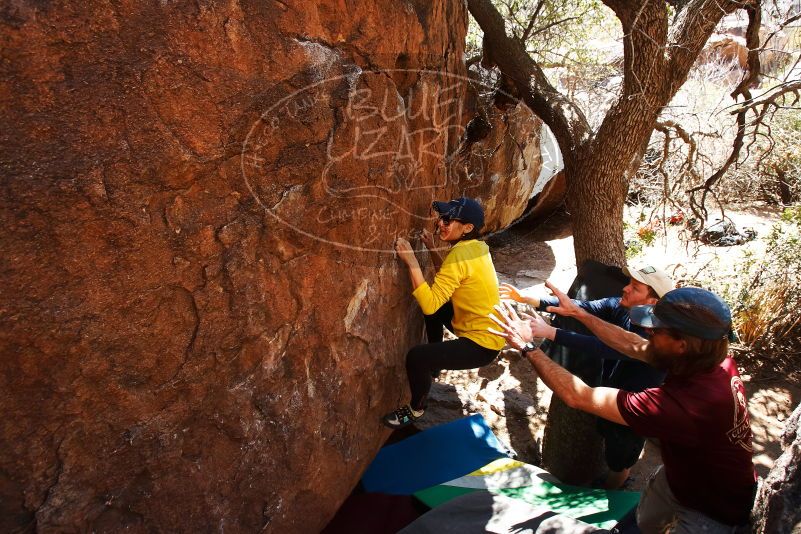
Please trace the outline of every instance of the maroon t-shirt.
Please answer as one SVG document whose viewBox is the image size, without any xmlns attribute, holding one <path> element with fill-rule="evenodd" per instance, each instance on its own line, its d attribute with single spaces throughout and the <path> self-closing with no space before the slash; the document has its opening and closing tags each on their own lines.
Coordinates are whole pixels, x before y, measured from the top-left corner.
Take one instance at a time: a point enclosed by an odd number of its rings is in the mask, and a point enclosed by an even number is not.
<svg viewBox="0 0 801 534">
<path fill-rule="evenodd" d="M 625 421 L 637 433 L 643 436 L 659 438 L 666 477 L 673 494 L 682 505 L 699 511 L 723 523 L 734 525 L 747 521 L 753 502 L 756 479 L 752 458 L 752 438 L 744 387 L 733 359 L 729 357 L 713 370 L 688 377 L 675 377 L 669 375 L 662 386 L 638 392 L 620 391 L 617 398 L 618 407 Z"/>
</svg>

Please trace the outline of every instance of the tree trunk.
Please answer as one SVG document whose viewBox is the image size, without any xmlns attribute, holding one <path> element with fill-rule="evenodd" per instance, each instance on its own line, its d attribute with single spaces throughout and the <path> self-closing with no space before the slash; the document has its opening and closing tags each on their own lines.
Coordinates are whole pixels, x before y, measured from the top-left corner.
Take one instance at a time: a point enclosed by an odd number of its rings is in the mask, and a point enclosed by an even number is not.
<svg viewBox="0 0 801 534">
<path fill-rule="evenodd" d="M 570 408 L 555 395 L 551 399 L 543 438 L 542 455 L 544 467 L 563 482 L 578 485 L 588 485 L 603 473 L 604 463 L 602 452 L 602 440 L 596 429 L 596 417 L 581 411 Z"/>
<path fill-rule="evenodd" d="M 623 231 L 623 207 L 628 185 L 623 178 L 623 173 L 619 171 L 616 175 L 604 175 L 598 165 L 586 164 L 574 169 L 568 176 L 566 204 L 570 215 L 574 240 L 574 247 L 577 265 L 581 265 L 587 260 L 594 260 L 607 264 L 621 267 L 625 265 L 625 250 L 622 239 Z M 603 153 L 612 158 L 615 153 L 607 148 Z"/>
<path fill-rule="evenodd" d="M 598 131 L 594 132 L 579 106 L 552 86 L 539 64 L 529 56 L 524 43 L 507 35 L 503 18 L 490 0 L 468 0 L 468 8 L 484 32 L 485 66 L 497 65 L 503 75 L 514 83 L 521 98 L 553 131 L 564 157 L 567 186 L 566 199 L 572 222 L 577 265 L 590 259 L 622 267 L 625 263 L 622 214 L 630 177 L 636 171 L 659 114 L 683 84 L 691 67 L 716 25 L 724 15 L 746 7 L 758 10 L 758 2 L 689 0 L 681 3 L 671 24 L 666 3 L 642 1 L 602 0 L 619 18 L 624 36 L 623 84 L 618 100 L 606 114 Z M 558 475 L 576 480 L 592 477 L 595 470 L 592 459 L 598 457 L 599 448 L 594 431 L 574 412 L 554 399 L 554 408 L 550 415 L 545 443 L 562 443 L 552 449 L 559 458 L 552 463 L 571 467 Z"/>
<path fill-rule="evenodd" d="M 604 468 L 601 452 L 601 439 L 596 431 L 597 417 L 567 407 L 561 400 L 554 396 L 550 404 L 542 451 L 543 462 L 547 469 L 563 481 L 574 484 L 587 484 L 600 475 Z M 591 300 L 620 294 L 625 283 L 622 273 L 611 272 L 604 264 L 596 262 L 586 262 L 579 267 L 576 279 L 567 293 L 573 298 Z M 585 382 L 590 387 L 601 386 L 603 365 L 596 355 L 552 344 L 545 351 L 556 362 Z M 558 326 L 581 334 L 591 333 L 576 319 L 561 317 Z"/>
</svg>

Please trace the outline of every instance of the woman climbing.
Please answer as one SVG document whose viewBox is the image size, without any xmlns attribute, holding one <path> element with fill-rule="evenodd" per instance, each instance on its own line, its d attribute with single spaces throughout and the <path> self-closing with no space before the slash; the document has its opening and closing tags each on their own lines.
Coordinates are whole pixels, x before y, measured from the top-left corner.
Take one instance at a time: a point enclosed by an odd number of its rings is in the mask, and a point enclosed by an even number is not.
<svg viewBox="0 0 801 534">
<path fill-rule="evenodd" d="M 390 428 L 402 428 L 423 416 L 432 380 L 432 373 L 445 369 L 457 370 L 478 368 L 491 363 L 505 344 L 504 338 L 488 333 L 487 329 L 495 325 L 489 316 L 499 302 L 497 277 L 487 245 L 477 239 L 480 230 L 484 223 L 484 213 L 479 203 L 471 198 L 463 197 L 445 202 L 433 201 L 433 209 L 439 214 L 438 227 L 440 239 L 452 244 L 431 285 L 426 282 L 412 248 L 407 240 L 399 237 L 394 246 L 400 258 L 408 267 L 415 297 L 426 317 L 426 326 L 429 343 L 414 346 L 406 355 L 406 370 L 411 392 L 411 402 L 384 416 L 382 422 Z M 428 234 L 423 236 L 423 242 L 432 253 L 433 263 L 437 266 L 439 257 L 433 250 L 433 240 Z M 442 341 L 442 325 L 456 333 L 457 340 Z"/>
</svg>

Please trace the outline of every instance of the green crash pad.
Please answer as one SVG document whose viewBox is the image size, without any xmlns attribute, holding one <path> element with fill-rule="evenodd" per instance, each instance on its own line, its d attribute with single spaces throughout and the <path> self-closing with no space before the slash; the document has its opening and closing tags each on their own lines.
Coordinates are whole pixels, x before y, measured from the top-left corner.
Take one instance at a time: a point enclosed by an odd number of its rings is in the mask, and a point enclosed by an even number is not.
<svg viewBox="0 0 801 534">
<path fill-rule="evenodd" d="M 547 472 L 534 466 L 509 459 L 499 459 L 470 474 L 414 493 L 414 497 L 429 507 L 434 508 L 457 497 L 473 492 L 483 491 L 518 499 L 538 507 L 545 507 L 557 513 L 603 528 L 610 528 L 639 503 L 640 494 L 635 492 L 595 489 L 573 486 L 561 483 Z"/>
</svg>

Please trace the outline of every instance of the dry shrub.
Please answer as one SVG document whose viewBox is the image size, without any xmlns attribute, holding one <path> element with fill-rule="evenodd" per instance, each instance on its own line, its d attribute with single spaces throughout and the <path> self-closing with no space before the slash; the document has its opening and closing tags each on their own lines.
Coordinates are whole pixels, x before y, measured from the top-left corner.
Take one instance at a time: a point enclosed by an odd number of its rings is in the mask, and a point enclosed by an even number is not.
<svg viewBox="0 0 801 534">
<path fill-rule="evenodd" d="M 754 302 L 750 308 L 740 310 L 734 319 L 739 339 L 742 344 L 754 348 L 789 345 L 798 340 L 800 334 L 801 318 L 798 314 L 787 313 L 787 303 L 793 300 L 794 288 L 787 287 L 788 279 L 780 278 L 760 288 Z"/>
<path fill-rule="evenodd" d="M 630 183 L 630 191 L 639 201 L 651 204 L 665 203 L 672 206 L 680 206 L 688 212 L 688 190 L 699 186 L 722 167 L 731 154 L 737 126 L 731 112 L 736 103 L 728 96 L 744 74 L 741 69 L 731 67 L 731 63 L 713 60 L 698 64 L 690 73 L 687 81 L 661 115 L 643 158 L 642 165 Z M 724 206 L 730 203 L 757 200 L 783 206 L 801 200 L 801 159 L 798 148 L 801 143 L 801 112 L 797 93 L 791 92 L 779 98 L 758 118 L 756 111 L 748 112 L 744 143 L 736 161 L 714 187 L 710 198 Z M 785 81 L 798 79 L 801 75 L 801 52 L 795 48 L 784 52 L 794 60 L 774 77 L 764 77 L 762 86 L 752 90 L 755 97 L 768 93 L 771 88 Z"/>
<path fill-rule="evenodd" d="M 801 204 L 785 209 L 781 221 L 775 224 L 767 238 L 767 247 L 763 255 L 747 255 L 737 270 L 736 283 L 720 288 L 726 300 L 732 304 L 735 330 L 742 345 L 756 356 L 771 358 L 776 370 L 791 373 L 801 370 L 799 363 L 801 359 Z"/>
</svg>

